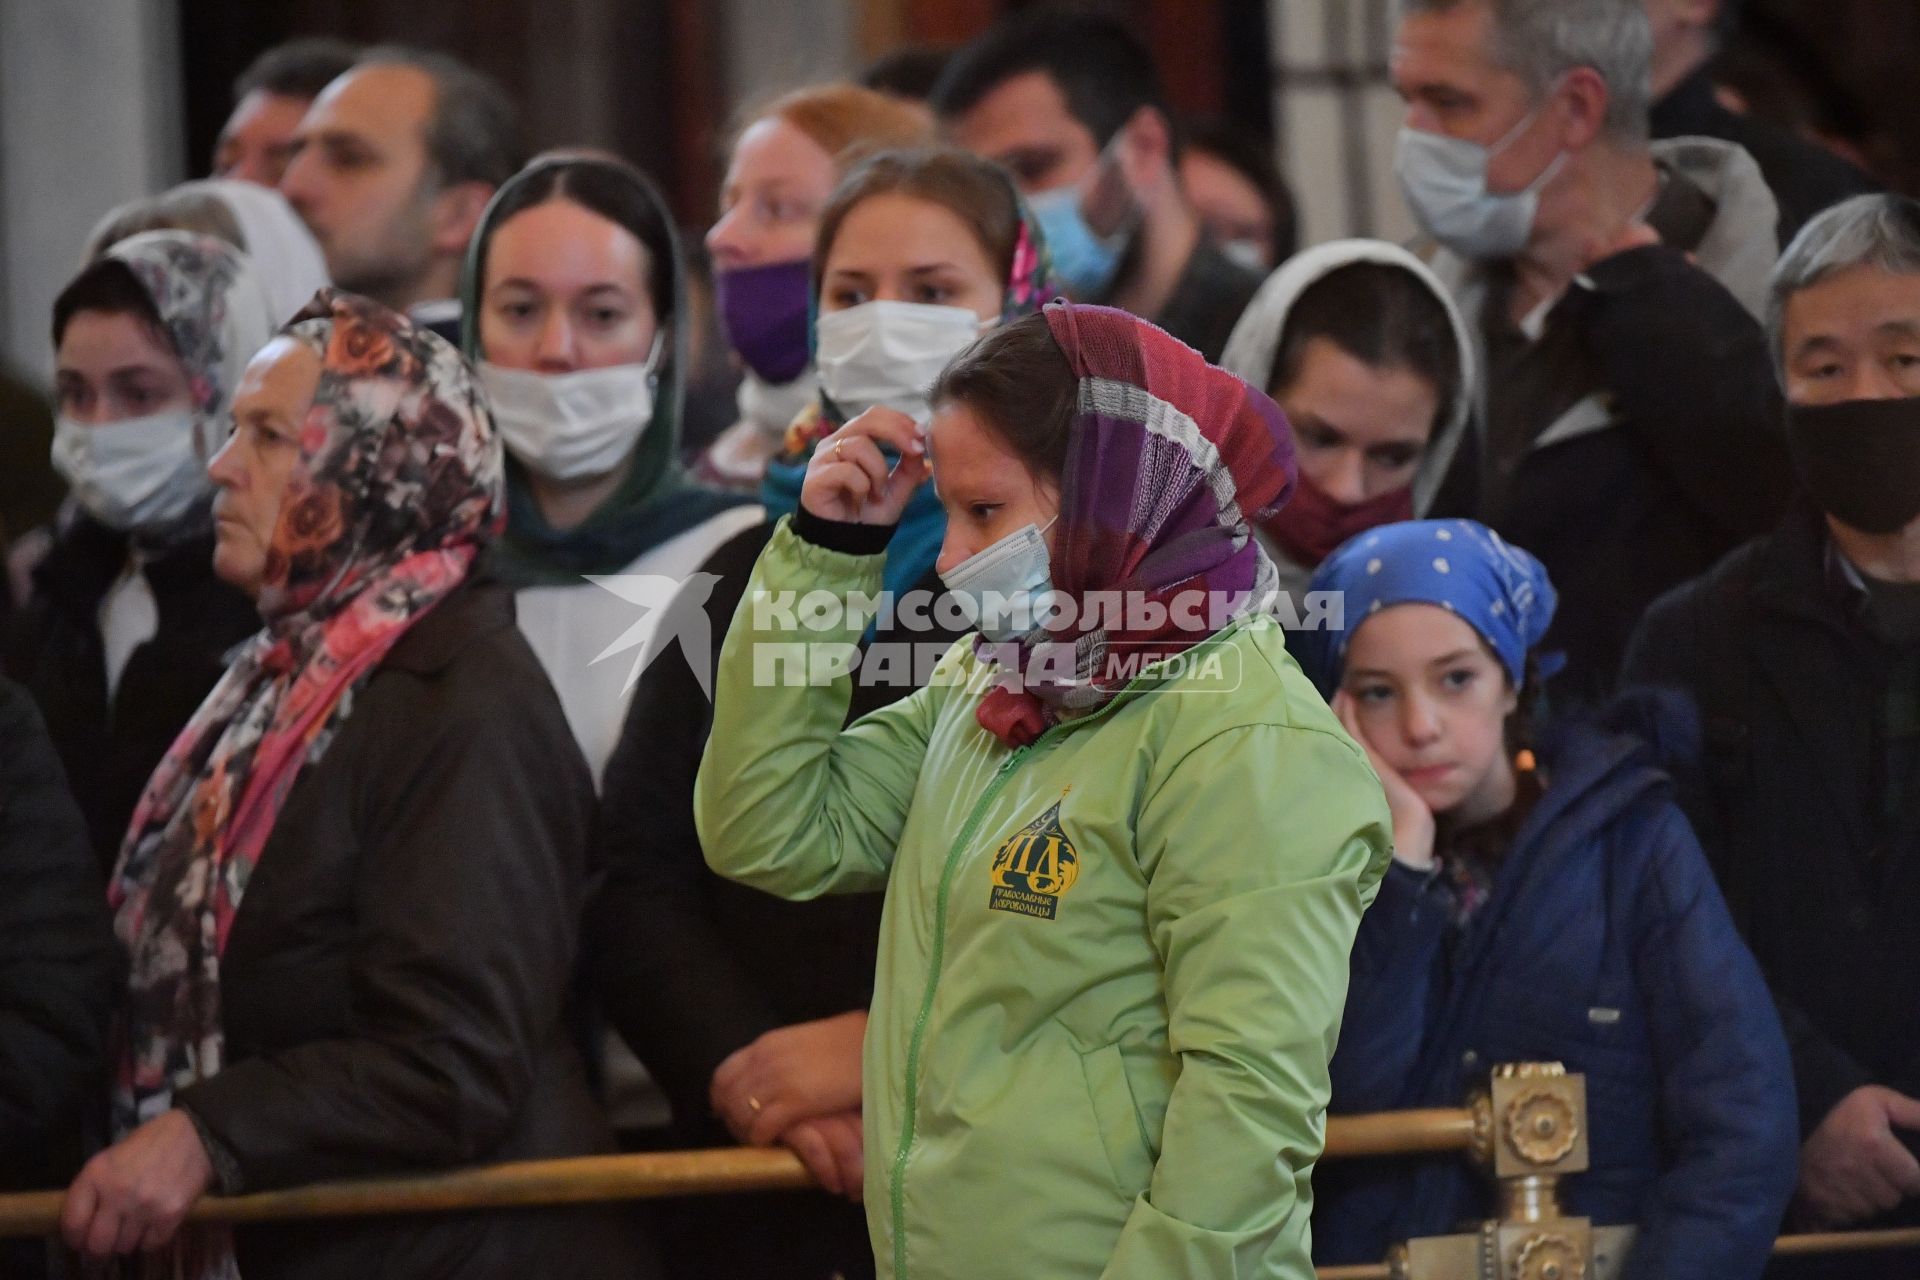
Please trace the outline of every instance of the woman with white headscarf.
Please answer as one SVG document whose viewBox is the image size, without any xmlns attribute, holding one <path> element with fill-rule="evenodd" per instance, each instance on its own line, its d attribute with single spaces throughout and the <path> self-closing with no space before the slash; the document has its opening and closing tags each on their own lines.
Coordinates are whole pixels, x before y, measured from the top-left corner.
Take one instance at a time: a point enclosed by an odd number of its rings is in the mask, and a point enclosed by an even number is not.
<svg viewBox="0 0 1920 1280">
<path fill-rule="evenodd" d="M 1299 470 L 1299 488 L 1291 502 L 1256 530 L 1297 608 L 1313 570 L 1343 542 L 1366 529 L 1427 513 L 1464 433 L 1474 399 L 1473 344 L 1461 316 L 1437 278 L 1412 253 L 1382 240 L 1354 239 L 1325 243 L 1295 255 L 1267 279 L 1233 330 L 1220 366 L 1266 391 L 1282 406 L 1293 435 Z"/>
<path fill-rule="evenodd" d="M 81 271 L 55 301 L 56 423 L 52 461 L 72 490 L 49 551 L 33 573 L 34 596 L 12 621 L 5 652 L 7 671 L 30 690 L 47 721 L 104 867 L 110 863 L 142 786 L 161 756 L 224 669 L 224 654 L 259 625 L 250 601 L 212 574 L 212 488 L 205 466 L 228 434 L 230 400 L 241 369 L 277 326 L 244 255 L 212 236 L 158 230 L 123 240 Z"/>
<path fill-rule="evenodd" d="M 284 323 L 308 304 L 316 292 L 330 284 L 323 254 L 315 238 L 278 190 L 239 180 L 215 178 L 188 182 L 175 189 L 180 194 L 204 194 L 220 201 L 233 213 L 245 242 L 238 246 L 246 252 L 277 323 Z"/>
<path fill-rule="evenodd" d="M 322 252 L 309 230 L 279 191 L 240 180 L 214 178 L 185 182 L 166 191 L 121 205 L 101 220 L 90 237 L 86 259 L 93 260 L 115 244 L 141 232 L 170 229 L 215 235 L 244 252 L 275 323 L 283 323 L 303 308 L 316 292 L 330 284 Z"/>
</svg>

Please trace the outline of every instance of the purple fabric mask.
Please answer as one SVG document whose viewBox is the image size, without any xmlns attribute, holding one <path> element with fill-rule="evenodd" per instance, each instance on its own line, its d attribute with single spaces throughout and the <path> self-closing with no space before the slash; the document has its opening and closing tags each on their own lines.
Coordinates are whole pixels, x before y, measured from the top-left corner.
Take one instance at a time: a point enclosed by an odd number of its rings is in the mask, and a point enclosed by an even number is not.
<svg viewBox="0 0 1920 1280">
<path fill-rule="evenodd" d="M 716 307 L 730 345 L 752 371 L 768 383 L 788 383 L 805 371 L 809 359 L 808 318 L 810 295 L 810 262 L 805 258 L 760 266 L 715 272 Z"/>
</svg>

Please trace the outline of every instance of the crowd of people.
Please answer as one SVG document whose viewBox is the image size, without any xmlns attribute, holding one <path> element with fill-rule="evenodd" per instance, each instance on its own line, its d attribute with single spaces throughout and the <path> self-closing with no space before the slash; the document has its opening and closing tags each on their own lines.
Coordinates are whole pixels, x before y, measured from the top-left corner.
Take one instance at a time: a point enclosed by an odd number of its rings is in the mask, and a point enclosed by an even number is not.
<svg viewBox="0 0 1920 1280">
<path fill-rule="evenodd" d="M 586 147 L 524 154 L 508 97 L 448 54 L 305 39 L 269 51 L 240 79 L 209 177 L 106 211 L 50 318 L 57 378 L 50 435 L 8 417 L 8 457 L 41 450 L 59 505 L 0 495 L 0 1186 L 66 1189 L 58 1239 L 6 1244 L 0 1273 L 282 1276 L 1297 1278 L 1491 1216 L 1490 1189 L 1468 1166 L 1427 1157 L 1320 1164 L 1327 1115 L 1458 1104 L 1497 1063 L 1553 1061 L 1586 1075 L 1592 1169 L 1565 1188 L 1571 1213 L 1638 1227 L 1625 1276 L 1757 1278 L 1779 1232 L 1920 1223 L 1920 518 L 1920 201 L 1879 191 L 1837 156 L 1724 109 L 1711 92 L 1715 5 L 1648 0 L 1408 0 L 1395 20 L 1392 79 L 1406 106 L 1394 166 L 1422 239 L 1307 246 L 1269 154 L 1228 122 L 1177 117 L 1139 40 L 1111 19 L 1049 5 L 1017 12 L 952 54 L 912 53 L 754 105 L 732 133 L 719 212 L 697 246 L 638 168 Z M 735 1143 L 790 1149 L 818 1189 L 671 1202 L 219 1228 L 185 1221 L 197 1198 L 500 1161 Z M 1884 1256 L 1820 1273 L 1892 1275 Z"/>
</svg>

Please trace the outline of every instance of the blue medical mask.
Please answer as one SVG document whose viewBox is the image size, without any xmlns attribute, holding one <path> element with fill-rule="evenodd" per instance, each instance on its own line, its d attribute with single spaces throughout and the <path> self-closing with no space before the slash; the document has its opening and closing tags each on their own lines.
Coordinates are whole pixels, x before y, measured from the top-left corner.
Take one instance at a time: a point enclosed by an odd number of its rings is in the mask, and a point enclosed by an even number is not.
<svg viewBox="0 0 1920 1280">
<path fill-rule="evenodd" d="M 1093 300 L 1103 297 L 1114 281 L 1138 223 L 1138 208 L 1112 233 L 1102 236 L 1091 227 L 1083 207 L 1090 191 L 1115 161 L 1113 152 L 1122 135 L 1117 133 L 1098 158 L 1092 172 L 1082 182 L 1030 195 L 1026 201 L 1042 232 L 1054 275 L 1070 295 L 1079 300 Z"/>
<path fill-rule="evenodd" d="M 940 577 L 950 593 L 960 598 L 977 622 L 979 633 L 991 643 L 1001 644 L 1019 641 L 1041 627 L 1052 593 L 1049 555 L 1043 534 L 1058 519 L 1057 515 L 1044 526 L 1029 523 L 971 556 Z"/>
<path fill-rule="evenodd" d="M 1530 239 L 1542 190 L 1560 170 L 1568 156 L 1564 150 L 1521 192 L 1499 193 L 1487 191 L 1487 172 L 1491 162 L 1538 118 L 1544 102 L 1491 146 L 1402 126 L 1397 140 L 1394 168 L 1406 199 L 1417 221 L 1437 242 L 1473 261 L 1493 261 L 1512 258 L 1522 251 Z"/>
</svg>

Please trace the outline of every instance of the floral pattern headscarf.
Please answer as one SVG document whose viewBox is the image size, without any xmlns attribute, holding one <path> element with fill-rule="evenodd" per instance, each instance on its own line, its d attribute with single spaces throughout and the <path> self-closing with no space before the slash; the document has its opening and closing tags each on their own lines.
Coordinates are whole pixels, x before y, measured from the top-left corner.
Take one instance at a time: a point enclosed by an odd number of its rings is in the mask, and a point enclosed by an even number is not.
<svg viewBox="0 0 1920 1280">
<path fill-rule="evenodd" d="M 503 517 L 502 451 L 472 370 L 449 343 L 364 298 L 325 290 L 281 332 L 311 347 L 320 356 L 323 374 L 299 434 L 299 456 L 281 507 L 258 600 L 267 628 L 249 642 L 160 763 L 139 801 L 109 889 L 118 935 L 131 958 L 128 1004 L 112 1116 L 117 1137 L 168 1109 L 175 1090 L 221 1071 L 220 958 L 257 859 L 302 766 L 317 756 L 351 710 L 352 692 L 409 628 L 465 579 L 478 553 L 498 533 Z M 190 1271 L 216 1276 L 231 1257 L 218 1249 Z M 205 1236 L 181 1243 L 197 1260 L 207 1257 Z"/>
<path fill-rule="evenodd" d="M 201 457 L 209 460 L 226 439 L 231 398 L 245 365 L 273 336 L 277 325 L 247 256 L 220 238 L 173 229 L 141 233 L 113 244 L 103 256 L 125 263 L 152 300 L 167 336 L 188 374 L 195 401 L 195 445 Z"/>
</svg>

